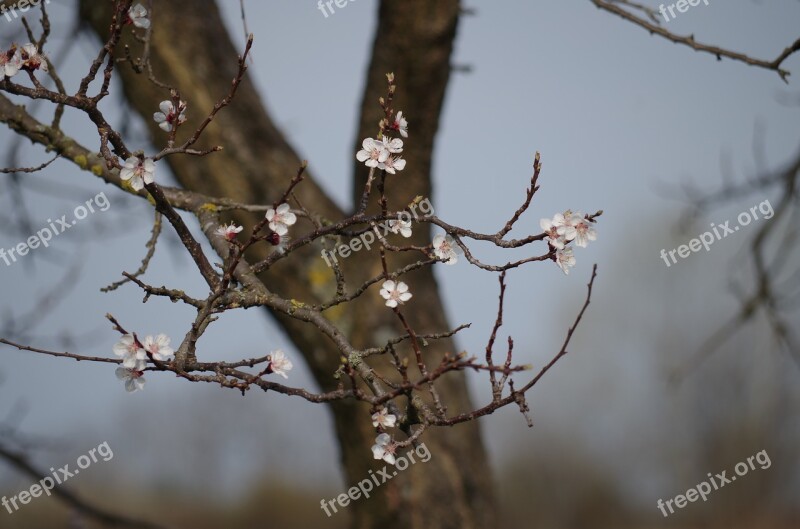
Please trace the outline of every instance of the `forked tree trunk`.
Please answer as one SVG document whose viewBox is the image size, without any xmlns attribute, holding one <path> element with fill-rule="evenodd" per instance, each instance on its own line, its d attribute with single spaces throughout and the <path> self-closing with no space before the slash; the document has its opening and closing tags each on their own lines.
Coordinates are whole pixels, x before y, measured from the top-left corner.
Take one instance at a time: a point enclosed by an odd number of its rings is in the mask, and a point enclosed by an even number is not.
<svg viewBox="0 0 800 529">
<path fill-rule="evenodd" d="M 417 194 L 432 198 L 430 171 L 435 138 L 450 71 L 450 60 L 459 14 L 458 0 L 384 0 L 364 94 L 359 137 L 375 136 L 380 113 L 375 100 L 385 89 L 385 72 L 394 71 L 399 82 L 397 107 L 412 119 L 413 135 L 404 154 L 409 164 L 402 176 L 403 186 L 390 189 L 394 196 L 393 208 L 401 207 Z M 353 527 L 361 529 L 493 529 L 495 515 L 491 476 L 478 425 L 471 423 L 454 428 L 427 431 L 424 440 L 433 457 L 426 464 L 416 464 L 376 490 L 372 499 L 352 502 L 346 510 L 354 515 Z M 250 203 L 271 203 L 278 198 L 301 162 L 270 118 L 250 80 L 246 77 L 233 104 L 221 112 L 206 132 L 201 146 L 224 145 L 225 150 L 203 158 L 181 156 L 168 158 L 171 169 L 184 188 Z M 157 78 L 180 89 L 191 110 L 187 127 L 190 131 L 228 89 L 236 73 L 237 54 L 213 0 L 173 0 L 155 3 L 151 58 Z M 362 403 L 339 403 L 332 406 L 345 481 L 350 486 L 369 476 L 368 470 L 380 467 L 372 459 L 370 449 L 376 435 L 369 420 L 368 406 Z M 331 291 L 333 279 L 317 250 L 309 250 L 261 277 L 268 288 L 286 297 L 316 302 Z M 377 295 L 369 295 L 342 310 L 331 310 L 325 315 L 346 330 L 355 346 L 376 345 L 382 328 L 402 332 Z M 341 361 L 335 347 L 311 326 L 289 318 L 276 316 L 307 362 L 320 387 L 327 391 L 337 385 L 333 375 Z M 431 269 L 410 275 L 415 295 L 411 321 L 420 333 L 440 332 L 450 328 Z M 128 102 L 147 122 L 157 143 L 165 137 L 150 117 L 160 102 L 170 95 L 122 63 L 117 70 Z M 309 176 L 298 189 L 299 198 L 308 209 L 333 220 L 345 215 Z M 437 387 L 452 414 L 472 408 L 463 374 L 452 374 Z M 82 17 L 103 40 L 107 34 L 113 1 L 80 0 Z M 347 273 L 362 277 L 377 271 L 376 253 L 361 250 L 346 261 Z M 454 341 L 444 339 L 425 348 L 426 359 L 433 364 L 445 351 L 455 351 Z M 354 164 L 354 195 L 359 194 L 364 182 L 364 172 Z M 415 242 L 424 244 L 431 239 L 424 226 L 415 226 Z M 135 57 L 141 56 L 141 45 L 125 35 Z M 252 227 L 252 215 L 240 215 L 237 220 Z M 250 20 L 251 27 L 257 28 L 258 20 Z M 264 258 L 255 251 L 251 259 Z"/>
</svg>

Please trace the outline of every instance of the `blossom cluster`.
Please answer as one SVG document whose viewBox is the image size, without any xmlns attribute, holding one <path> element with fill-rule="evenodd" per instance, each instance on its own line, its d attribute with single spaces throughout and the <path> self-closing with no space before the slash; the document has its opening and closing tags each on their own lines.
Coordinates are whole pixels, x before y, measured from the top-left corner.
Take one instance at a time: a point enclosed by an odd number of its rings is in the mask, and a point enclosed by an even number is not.
<svg viewBox="0 0 800 529">
<path fill-rule="evenodd" d="M 403 141 L 398 138 L 390 138 L 384 133 L 380 139 L 367 138 L 362 141 L 362 149 L 356 153 L 357 161 L 364 162 L 367 167 L 380 169 L 392 174 L 405 168 L 406 162 L 398 154 L 402 153 L 403 147 Z M 401 281 L 387 280 L 381 286 L 380 294 L 386 301 L 386 306 L 394 308 L 410 299 L 412 295 L 407 284 Z M 450 266 L 456 264 L 458 258 L 455 240 L 450 235 L 437 235 L 432 242 L 434 255 Z M 383 130 L 389 130 L 399 133 L 403 138 L 408 138 L 408 122 L 402 111 L 398 111 L 393 119 L 388 122 L 384 120 L 381 124 Z M 412 235 L 411 221 L 400 218 L 389 220 L 388 226 L 390 231 L 409 239 Z"/>
<path fill-rule="evenodd" d="M 567 210 L 563 213 L 556 213 L 552 219 L 544 218 L 540 220 L 540 225 L 546 234 L 549 245 L 556 250 L 554 258 L 556 263 L 565 274 L 569 274 L 569 269 L 574 266 L 576 262 L 573 253 L 573 249 L 567 245 L 574 241 L 575 245 L 581 247 L 587 247 L 589 242 L 597 239 L 596 231 L 591 225 L 592 220 L 588 217 L 579 212 L 574 212 Z"/>
<path fill-rule="evenodd" d="M 151 158 L 144 158 L 137 156 L 132 156 L 126 159 L 120 171 L 120 178 L 124 181 L 128 181 L 132 189 L 138 192 L 147 184 L 152 184 L 155 180 L 155 161 Z M 162 130 L 169 132 L 186 121 L 185 113 L 186 107 L 186 102 L 180 101 L 177 111 L 172 101 L 166 100 L 161 102 L 159 106 L 160 111 L 153 114 L 154 119 Z"/>
<path fill-rule="evenodd" d="M 115 374 L 118 379 L 124 381 L 126 391 L 135 392 L 144 388 L 145 384 L 144 373 L 147 366 L 148 357 L 159 362 L 168 362 L 174 355 L 174 351 L 170 346 L 170 338 L 163 333 L 155 336 L 148 335 L 141 343 L 134 334 L 124 334 L 113 347 L 113 353 L 122 360 L 122 366 L 116 369 Z M 288 379 L 287 373 L 293 368 L 293 364 L 282 350 L 279 349 L 271 352 L 267 359 L 269 363 L 265 372 L 276 374 Z"/>
<path fill-rule="evenodd" d="M 269 227 L 273 233 L 268 239 L 273 245 L 281 245 L 288 241 L 288 233 L 289 227 L 295 224 L 297 220 L 297 216 L 291 210 L 289 203 L 283 203 L 274 208 L 269 208 L 265 215 Z M 232 243 L 236 238 L 237 234 L 243 230 L 243 227 L 232 222 L 217 228 L 215 234 Z"/>
<path fill-rule="evenodd" d="M 48 67 L 46 58 L 40 53 L 35 44 L 28 43 L 21 46 L 13 45 L 9 49 L 4 52 L 0 53 L 0 81 L 14 76 L 21 70 L 32 72 L 38 70 L 48 73 Z M 136 4 L 128 10 L 126 22 L 140 28 L 149 28 L 150 22 L 147 9 L 140 4 Z"/>
<path fill-rule="evenodd" d="M 147 184 L 152 184 L 155 180 L 155 161 L 151 158 L 144 158 L 137 156 L 132 156 L 126 159 L 120 171 L 120 178 L 124 181 L 128 181 L 132 189 L 138 192 Z M 185 112 L 187 104 L 180 100 L 177 110 L 172 101 L 166 100 L 160 103 L 159 107 L 160 111 L 153 114 L 154 121 L 159 124 L 159 128 L 167 132 L 171 131 L 186 121 Z"/>
<path fill-rule="evenodd" d="M 396 445 L 393 443 L 390 435 L 382 431 L 376 438 L 375 443 L 371 448 L 374 459 L 378 460 L 382 459 L 390 464 L 395 464 L 396 459 L 395 457 Z M 374 427 L 381 429 L 395 427 L 397 418 L 384 407 L 376 413 L 372 415 L 372 423 Z"/>
<path fill-rule="evenodd" d="M 154 337 L 149 335 L 145 337 L 144 341 L 140 342 L 136 336 L 131 334 L 125 334 L 113 348 L 114 355 L 122 359 L 122 367 L 117 368 L 115 373 L 118 379 L 123 380 L 127 391 L 132 392 L 143 389 L 146 381 L 143 376 L 147 363 L 148 355 L 158 361 L 164 362 L 174 355 L 173 349 L 169 346 L 170 338 L 164 334 L 159 334 Z"/>
<path fill-rule="evenodd" d="M 395 308 L 409 300 L 412 296 L 406 283 L 401 281 L 387 280 L 381 285 L 380 295 L 386 300 L 385 305 L 391 308 Z M 434 255 L 448 265 L 452 265 L 456 263 L 458 259 L 457 246 L 452 236 L 439 234 L 433 238 L 433 247 Z M 410 237 L 410 227 L 408 227 L 409 235 Z"/>
<path fill-rule="evenodd" d="M 20 47 L 16 45 L 12 45 L 7 51 L 0 53 L 0 81 L 14 76 L 21 70 L 32 72 L 38 70 L 48 72 L 47 62 L 44 56 L 40 54 L 35 44 L 28 43 Z"/>
<path fill-rule="evenodd" d="M 404 169 L 406 165 L 406 161 L 399 155 L 403 150 L 403 141 L 398 138 L 390 138 L 384 133 L 380 139 L 368 138 L 364 139 L 362 143 L 362 149 L 357 152 L 356 157 L 358 161 L 364 162 L 367 167 L 383 170 L 388 173 L 393 174 Z M 402 137 L 408 137 L 408 124 L 401 111 L 397 114 L 389 128 L 398 132 Z"/>
</svg>

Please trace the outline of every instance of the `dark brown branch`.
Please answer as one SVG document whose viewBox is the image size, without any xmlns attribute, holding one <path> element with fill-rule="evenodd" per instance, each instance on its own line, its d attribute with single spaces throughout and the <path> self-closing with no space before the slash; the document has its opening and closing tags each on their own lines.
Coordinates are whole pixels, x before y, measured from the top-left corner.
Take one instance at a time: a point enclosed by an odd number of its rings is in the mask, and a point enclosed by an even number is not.
<svg viewBox="0 0 800 529">
<path fill-rule="evenodd" d="M 41 349 L 15 343 L 4 338 L 0 338 L 0 344 L 4 344 L 18 349 L 22 351 L 27 351 L 50 356 L 73 359 L 77 361 L 87 361 L 107 363 L 121 364 L 122 360 L 100 357 L 96 357 L 64 352 L 59 352 Z"/>
<path fill-rule="evenodd" d="M 617 15 L 626 20 L 647 30 L 652 34 L 656 34 L 672 42 L 690 47 L 696 51 L 710 53 L 720 59 L 724 57 L 753 66 L 777 72 L 783 81 L 788 83 L 790 72 L 781 68 L 782 63 L 791 55 L 800 49 L 800 38 L 784 50 L 772 61 L 753 58 L 747 55 L 719 47 L 698 42 L 694 39 L 694 35 L 682 36 L 676 35 L 654 23 L 637 16 L 608 0 L 591 0 L 597 7 Z"/>
</svg>

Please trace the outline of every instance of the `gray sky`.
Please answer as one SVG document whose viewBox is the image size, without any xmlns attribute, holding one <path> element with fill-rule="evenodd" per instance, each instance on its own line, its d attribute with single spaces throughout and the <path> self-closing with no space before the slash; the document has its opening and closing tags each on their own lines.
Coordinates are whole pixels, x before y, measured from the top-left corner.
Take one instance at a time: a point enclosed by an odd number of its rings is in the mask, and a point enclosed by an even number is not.
<svg viewBox="0 0 800 529">
<path fill-rule="evenodd" d="M 478 15 L 462 19 L 454 62 L 472 66 L 472 73 L 452 76 L 434 162 L 435 212 L 452 223 L 487 232 L 497 230 L 523 200 L 535 150 L 542 153 L 541 189 L 516 233 L 539 231 L 538 219 L 569 208 L 591 212 L 602 209 L 597 242 L 575 252 L 578 264 L 568 277 L 549 262 L 509 273 L 510 290 L 503 331 L 515 337 L 518 362 L 541 366 L 556 352 L 584 297 L 592 263 L 600 264 L 594 301 L 568 355 L 530 394 L 536 426 L 530 431 L 518 413 L 510 409 L 481 420 L 493 459 L 499 466 L 553 437 L 577 438 L 587 452 L 616 470 L 625 467 L 627 485 L 646 502 L 675 487 L 653 478 L 663 460 L 656 455 L 640 458 L 632 474 L 624 458 L 652 441 L 680 447 L 693 424 L 679 411 L 686 403 L 664 383 L 664 367 L 678 363 L 735 308 L 723 273 L 746 239 L 747 230 L 667 269 L 659 255 L 705 230 L 706 222 L 723 221 L 772 196 L 760 196 L 714 211 L 687 234 L 677 236 L 674 228 L 684 206 L 659 190 L 689 181 L 709 190 L 720 184 L 720 161 L 725 157 L 739 177 L 754 170 L 752 143 L 757 125 L 763 126 L 766 160 L 777 168 L 796 151 L 800 138 L 798 110 L 776 102 L 780 95 L 797 94 L 796 81 L 787 86 L 773 73 L 698 53 L 657 38 L 585 2 L 470 2 Z M 142 476 L 156 472 L 162 481 L 192 482 L 193 474 L 219 476 L 218 483 L 202 485 L 230 491 L 255 469 L 304 484 L 340 480 L 335 447 L 325 409 L 302 401 L 251 392 L 245 399 L 230 391 L 151 374 L 145 391 L 128 396 L 113 375 L 113 367 L 62 361 L 4 350 L 0 350 L 0 416 L 19 402 L 28 407 L 23 425 L 27 431 L 61 438 L 76 456 L 106 439 L 119 453 L 114 463 Z M 339 204 L 348 201 L 357 113 L 376 17 L 377 1 L 355 1 L 326 19 L 311 1 L 248 1 L 248 24 L 255 35 L 253 76 L 274 119 Z M 3 310 L 23 314 L 56 283 L 78 251 L 84 263 L 80 279 L 32 333 L 31 345 L 50 348 L 61 331 L 91 336 L 84 354 L 110 355 L 116 335 L 102 317 L 109 311 L 140 334 L 165 332 L 178 342 L 193 314 L 181 306 L 157 300 L 141 305 L 140 291 L 128 285 L 110 296 L 97 290 L 138 266 L 149 232 L 150 206 L 127 198 L 66 163 L 57 163 L 35 178 L 52 196 L 64 180 L 81 189 L 67 198 L 27 193 L 34 228 L 104 190 L 113 205 L 12 267 L 0 266 Z M 797 37 L 800 3 L 788 0 L 766 3 L 734 0 L 693 8 L 668 25 L 670 30 L 770 60 Z M 476 354 L 485 346 L 496 308 L 497 277 L 461 264 L 437 268 L 453 324 L 473 322 L 458 344 Z M 201 342 L 208 358 L 250 357 L 277 347 L 293 348 L 260 311 L 225 314 Z M 202 285 L 185 256 L 163 243 L 146 279 L 200 293 Z M 68 85 L 74 87 L 96 46 L 83 39 L 61 67 Z M 73 7 L 67 0 L 54 3 L 57 25 L 52 45 L 63 46 Z M 792 366 L 764 334 L 765 371 L 783 372 Z M 153 443 L 173 447 L 183 432 L 203 429 L 197 446 L 179 453 L 152 450 Z M 98 144 L 84 118 L 70 114 L 66 128 L 91 149 Z M 230 31 L 243 42 L 237 1 L 221 1 Z M 489 397 L 486 379 L 471 375 L 476 402 Z M 216 452 L 220 456 L 217 470 L 186 465 Z M 297 361 L 291 383 L 312 387 L 307 370 Z M 684 334 L 665 352 L 665 329 L 681 326 Z M 2 217 L 15 215 L 5 183 L 0 198 Z M 25 144 L 23 162 L 40 163 L 46 155 Z M 477 245 L 480 257 L 503 263 L 507 255 Z M 109 98 L 105 108 L 116 121 L 122 118 L 117 99 Z M 2 231 L 0 245 L 7 248 L 24 237 Z M 115 479 L 112 466 L 94 471 L 97 480 Z M 259 443 L 240 425 L 244 419 L 268 444 Z M 42 452 L 41 462 L 62 463 L 59 454 Z M 800 77 L 800 60 L 796 56 L 784 65 Z M 143 148 L 141 124 L 134 120 L 131 132 Z M 0 19 L 0 36 L 16 30 Z M 5 146 L 13 136 L 0 128 L 0 143 Z M 216 442 L 220 429 L 231 432 L 222 445 Z M 169 419 L 176 408 L 184 413 L 176 423 Z M 213 406 L 216 413 L 202 413 L 203 405 Z M 158 180 L 170 182 L 163 167 Z M 724 365 L 724 354 L 711 359 Z"/>
</svg>

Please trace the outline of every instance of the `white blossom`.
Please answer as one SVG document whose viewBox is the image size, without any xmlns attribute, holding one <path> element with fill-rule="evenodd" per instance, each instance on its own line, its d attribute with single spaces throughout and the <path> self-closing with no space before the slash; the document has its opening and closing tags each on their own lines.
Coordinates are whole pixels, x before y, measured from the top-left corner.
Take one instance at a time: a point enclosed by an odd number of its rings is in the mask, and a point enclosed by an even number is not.
<svg viewBox="0 0 800 529">
<path fill-rule="evenodd" d="M 370 138 L 365 138 L 362 143 L 362 150 L 358 151 L 356 155 L 357 161 L 364 162 L 367 167 L 377 167 L 385 162 L 389 157 L 390 153 L 386 148 L 383 142 Z"/>
<path fill-rule="evenodd" d="M 151 353 L 154 359 L 160 361 L 167 361 L 170 357 L 174 355 L 174 350 L 169 346 L 170 342 L 170 338 L 163 333 L 158 335 L 155 337 L 147 335 L 144 340 L 143 345 L 146 351 L 147 352 Z"/>
<path fill-rule="evenodd" d="M 542 218 L 540 221 L 540 226 L 548 236 L 548 241 L 550 245 L 557 249 L 563 249 L 566 243 L 565 238 L 558 234 L 557 229 L 552 220 L 548 218 Z"/>
<path fill-rule="evenodd" d="M 569 275 L 569 269 L 575 266 L 576 261 L 574 257 L 572 248 L 565 248 L 556 251 L 556 261 L 557 265 L 561 268 L 565 275 Z"/>
<path fill-rule="evenodd" d="M 374 413 L 371 417 L 373 426 L 376 427 L 379 425 L 385 428 L 390 428 L 395 426 L 396 422 L 396 416 L 389 413 L 387 408 L 383 407 L 378 412 Z"/>
<path fill-rule="evenodd" d="M 374 459 L 378 460 L 382 459 L 388 463 L 394 465 L 395 463 L 395 457 L 394 453 L 397 447 L 391 442 L 391 437 L 386 433 L 382 433 L 377 436 L 375 442 L 376 444 L 372 446 L 372 450 Z"/>
<path fill-rule="evenodd" d="M 433 242 L 434 253 L 438 258 L 443 259 L 445 264 L 450 265 L 456 264 L 458 257 L 456 244 L 453 238 L 448 235 L 441 235 L 441 234 L 434 237 Z"/>
<path fill-rule="evenodd" d="M 571 221 L 572 226 L 574 226 L 576 233 L 574 240 L 576 245 L 580 247 L 587 247 L 589 242 L 596 240 L 597 236 L 596 231 L 581 213 L 575 213 Z"/>
<path fill-rule="evenodd" d="M 17 74 L 20 69 L 22 68 L 23 64 L 22 56 L 19 49 L 14 46 L 9 52 L 0 53 L 0 82 L 6 77 L 12 77 Z"/>
<path fill-rule="evenodd" d="M 132 156 L 126 160 L 120 172 L 120 178 L 124 181 L 130 180 L 131 187 L 136 191 L 141 190 L 145 184 L 150 184 L 154 182 L 155 163 L 152 159 L 146 158 L 143 160 L 136 156 Z"/>
<path fill-rule="evenodd" d="M 144 388 L 145 384 L 145 380 L 143 376 L 143 372 L 140 370 L 124 368 L 125 367 L 120 367 L 115 370 L 115 374 L 118 379 L 125 381 L 125 389 L 129 392 L 135 392 Z"/>
<path fill-rule="evenodd" d="M 570 210 L 566 210 L 563 214 L 559 213 L 555 214 L 552 220 L 552 223 L 556 230 L 556 233 L 567 241 L 572 241 L 577 234 L 574 224 L 574 213 Z"/>
<path fill-rule="evenodd" d="M 388 222 L 390 231 L 395 234 L 399 234 L 406 238 L 410 238 L 412 235 L 412 224 L 410 220 L 405 220 L 401 218 L 399 219 L 390 219 Z"/>
<path fill-rule="evenodd" d="M 286 356 L 282 350 L 278 349 L 279 350 L 272 351 L 269 358 L 270 364 L 270 371 L 281 376 L 286 379 L 288 379 L 287 372 L 293 368 L 293 364 Z"/>
<path fill-rule="evenodd" d="M 186 106 L 183 101 L 179 102 L 179 112 L 176 112 L 173 102 L 169 100 L 166 100 L 161 102 L 159 106 L 160 111 L 153 114 L 154 121 L 159 122 L 159 127 L 166 132 L 169 132 L 178 125 L 183 124 L 186 120 L 185 114 Z"/>
<path fill-rule="evenodd" d="M 290 211 L 290 207 L 288 203 L 283 203 L 277 207 L 277 209 L 270 208 L 266 213 L 266 217 L 269 221 L 269 228 L 280 236 L 286 235 L 288 232 L 288 227 L 296 223 L 296 215 Z"/>
<path fill-rule="evenodd" d="M 146 362 L 147 356 L 145 351 L 136 342 L 134 336 L 130 334 L 126 334 L 121 337 L 119 342 L 113 346 L 113 350 L 114 354 L 122 359 L 124 367 L 130 369 L 142 367 Z"/>
<path fill-rule="evenodd" d="M 216 229 L 215 234 L 224 238 L 229 241 L 233 241 L 236 237 L 236 235 L 242 231 L 244 228 L 233 223 L 227 225 L 222 225 Z"/>
<path fill-rule="evenodd" d="M 407 285 L 403 281 L 397 282 L 392 280 L 388 280 L 383 283 L 379 294 L 388 301 L 384 304 L 392 309 L 403 303 L 409 300 L 412 296 Z"/>
<path fill-rule="evenodd" d="M 378 165 L 378 168 L 387 172 L 391 174 L 396 174 L 396 171 L 400 171 L 403 170 L 406 164 L 406 160 L 401 157 L 390 156 L 386 161 Z"/>
<path fill-rule="evenodd" d="M 397 138 L 392 139 L 384 136 L 382 142 L 385 149 L 391 154 L 397 154 L 403 152 L 403 142 L 401 139 Z"/>
<path fill-rule="evenodd" d="M 134 26 L 141 28 L 146 29 L 150 27 L 150 20 L 146 17 L 148 17 L 148 12 L 146 8 L 138 3 L 129 9 L 128 14 L 130 21 Z"/>
</svg>

